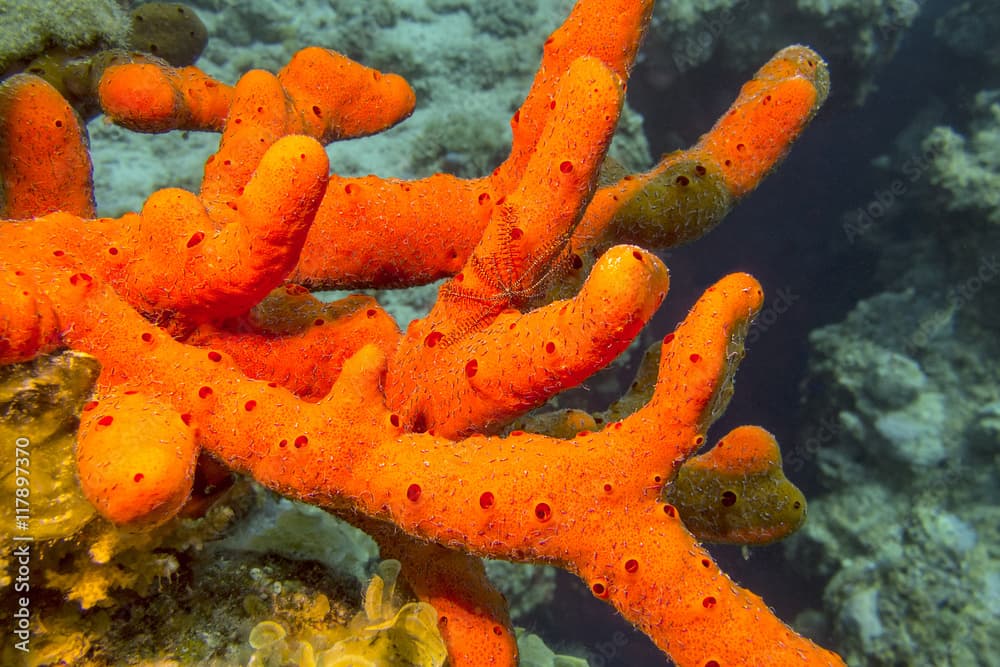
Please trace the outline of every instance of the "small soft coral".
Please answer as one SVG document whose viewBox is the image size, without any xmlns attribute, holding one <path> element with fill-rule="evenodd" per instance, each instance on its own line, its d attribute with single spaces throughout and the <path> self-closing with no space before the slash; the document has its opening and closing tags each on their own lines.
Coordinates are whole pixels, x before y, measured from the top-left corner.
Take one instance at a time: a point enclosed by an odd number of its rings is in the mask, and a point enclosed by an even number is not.
<svg viewBox="0 0 1000 667">
<path fill-rule="evenodd" d="M 362 608 L 346 627 L 332 627 L 292 637 L 281 623 L 269 620 L 257 624 L 250 633 L 249 641 L 255 652 L 249 664 L 321 664 L 330 667 L 378 667 L 384 665 L 406 665 L 414 667 L 442 667 L 447 657 L 447 651 L 437 624 L 437 615 L 433 607 L 423 602 L 399 603 L 396 585 L 401 566 L 397 560 L 386 560 L 381 562 L 366 589 Z"/>
</svg>

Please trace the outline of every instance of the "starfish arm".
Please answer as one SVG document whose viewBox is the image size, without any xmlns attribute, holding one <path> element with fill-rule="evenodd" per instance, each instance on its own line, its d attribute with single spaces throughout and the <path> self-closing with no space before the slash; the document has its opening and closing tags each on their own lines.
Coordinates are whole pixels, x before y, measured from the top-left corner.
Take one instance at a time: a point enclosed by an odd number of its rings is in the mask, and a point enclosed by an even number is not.
<svg viewBox="0 0 1000 667">
<path fill-rule="evenodd" d="M 601 162 L 610 143 L 623 101 L 622 80 L 597 58 L 581 57 L 571 63 L 560 81 L 537 146 L 524 169 L 522 177 L 503 202 L 497 202 L 493 217 L 472 255 L 481 257 L 500 256 L 506 275 L 498 276 L 502 280 L 531 284 L 537 281 L 563 249 L 593 194 Z"/>
<path fill-rule="evenodd" d="M 524 181 L 508 201 L 497 202 L 489 225 L 462 272 L 442 287 L 438 301 L 427 317 L 411 324 L 392 361 L 386 383 L 386 398 L 408 426 L 421 430 L 429 428 L 450 434 L 497 428 L 528 406 L 580 381 L 580 372 L 609 362 L 614 357 L 591 355 L 560 368 L 571 352 L 549 353 L 553 370 L 531 378 L 505 381 L 502 391 L 487 387 L 502 367 L 488 361 L 489 356 L 513 345 L 520 332 L 505 330 L 497 339 L 478 335 L 492 326 L 502 311 L 523 305 L 529 296 L 541 296 L 562 251 L 557 240 L 566 238 L 589 197 L 621 103 L 618 77 L 595 58 L 579 58 L 560 82 L 547 139 L 529 164 Z M 665 268 L 654 258 L 641 266 L 642 277 L 634 273 L 639 264 L 629 249 L 627 261 L 610 260 L 625 286 L 625 293 L 608 307 L 639 316 L 629 318 L 627 327 L 634 336 L 633 325 L 649 316 L 665 286 L 646 292 L 642 288 L 665 282 Z M 599 286 L 606 280 L 603 271 L 578 304 L 608 299 Z M 473 367 L 483 354 L 487 373 L 482 393 L 467 381 L 476 376 Z M 537 315 L 526 320 L 528 331 L 550 329 L 553 323 L 543 321 L 549 315 Z M 585 305 L 566 316 L 579 327 L 585 323 L 577 319 L 591 308 Z M 525 373 L 536 350 L 524 351 L 524 366 L 514 368 L 514 373 Z M 591 349 L 613 349 L 605 335 Z M 627 341 L 615 324 L 609 327 L 617 341 Z M 461 397 L 452 393 L 452 386 L 464 387 Z M 456 399 L 442 401 L 440 397 L 452 395 Z M 497 330 L 511 324 L 505 319 Z M 585 123 L 589 131 L 577 130 Z"/>
<path fill-rule="evenodd" d="M 390 406 L 410 421 L 420 422 L 447 438 L 475 432 L 496 432 L 520 414 L 539 406 L 559 392 L 576 385 L 615 359 L 625 349 L 662 302 L 669 284 L 666 268 L 656 256 L 632 246 L 618 246 L 608 251 L 597 264 L 579 294 L 571 299 L 555 302 L 522 315 L 514 311 L 501 314 L 489 327 L 471 334 L 453 345 L 427 348 L 426 342 L 418 347 L 425 353 L 419 365 L 428 369 L 421 376 L 408 373 L 403 365 L 392 367 L 385 391 Z M 433 389 L 448 386 L 448 392 Z"/>
<path fill-rule="evenodd" d="M 560 81 L 574 59 L 585 56 L 600 60 L 624 82 L 629 73 L 652 10 L 652 1 L 587 0 L 577 3 L 572 13 L 547 41 L 541 66 L 528 96 L 511 122 L 515 141 L 510 156 L 488 178 L 460 179 L 444 175 L 406 182 L 369 177 L 361 179 L 333 178 L 293 279 L 316 288 L 388 287 L 421 284 L 458 273 L 486 229 L 493 203 L 512 191 L 521 180 L 553 110 L 550 106 Z M 396 241 L 388 250 L 381 241 L 389 232 Z"/>
</svg>

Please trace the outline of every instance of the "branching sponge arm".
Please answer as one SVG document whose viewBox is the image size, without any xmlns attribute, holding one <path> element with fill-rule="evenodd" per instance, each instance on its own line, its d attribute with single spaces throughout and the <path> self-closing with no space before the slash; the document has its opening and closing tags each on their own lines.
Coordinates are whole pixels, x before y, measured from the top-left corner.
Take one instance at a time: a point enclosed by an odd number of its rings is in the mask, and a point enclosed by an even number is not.
<svg viewBox="0 0 1000 667">
<path fill-rule="evenodd" d="M 506 438 L 475 436 L 456 442 L 433 435 L 405 433 L 382 402 L 379 387 L 386 363 L 383 354 L 369 346 L 349 360 L 331 395 L 316 405 L 299 402 L 282 389 L 246 380 L 223 355 L 209 351 L 194 357 L 184 346 L 165 337 L 154 337 L 143 358 L 123 359 L 117 372 L 135 378 L 172 372 L 177 384 L 168 397 L 210 452 L 283 494 L 332 508 L 351 509 L 391 521 L 413 535 L 480 554 L 556 563 L 582 575 L 596 596 L 608 599 L 683 665 L 742 665 L 752 656 L 766 655 L 780 666 L 807 656 L 815 664 L 842 664 L 781 624 L 758 598 L 731 583 L 696 544 L 669 507 L 657 501 L 658 488 L 703 439 L 703 432 L 726 395 L 742 333 L 762 300 L 759 286 L 746 275 L 726 277 L 696 306 L 669 344 L 677 354 L 661 363 L 661 375 L 653 400 L 646 408 L 599 431 L 566 442 L 530 434 L 513 434 Z M 85 323 L 100 315 L 100 301 L 90 301 L 78 319 Z M 239 413 L 245 427 L 234 433 L 228 417 Z M 74 347 L 91 347 L 84 325 Z M 676 406 L 690 406 L 690 413 L 674 414 Z"/>
</svg>

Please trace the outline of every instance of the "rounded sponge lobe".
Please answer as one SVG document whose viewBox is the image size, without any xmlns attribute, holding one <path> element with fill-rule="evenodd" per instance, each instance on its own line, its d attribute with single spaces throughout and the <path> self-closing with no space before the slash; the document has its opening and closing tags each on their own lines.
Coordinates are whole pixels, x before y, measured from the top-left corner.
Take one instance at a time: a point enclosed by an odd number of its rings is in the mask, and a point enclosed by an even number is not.
<svg viewBox="0 0 1000 667">
<path fill-rule="evenodd" d="M 88 499 L 105 518 L 119 525 L 137 529 L 145 529 L 162 523 L 174 516 L 190 495 L 199 448 L 195 441 L 194 432 L 177 412 L 159 401 L 137 393 L 123 393 L 86 405 L 83 413 L 76 455 L 82 490 Z"/>
</svg>

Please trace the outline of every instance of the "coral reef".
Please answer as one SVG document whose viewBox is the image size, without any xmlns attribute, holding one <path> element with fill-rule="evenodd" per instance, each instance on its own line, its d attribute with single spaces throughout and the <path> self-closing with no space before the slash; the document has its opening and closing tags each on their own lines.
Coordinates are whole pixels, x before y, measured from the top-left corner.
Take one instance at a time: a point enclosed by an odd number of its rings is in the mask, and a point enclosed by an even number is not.
<svg viewBox="0 0 1000 667">
<path fill-rule="evenodd" d="M 970 0 L 951 7 L 936 21 L 934 35 L 957 54 L 975 61 L 982 61 L 985 66 L 995 68 L 1000 62 L 1000 48 L 992 37 L 1000 26 L 1000 13 L 995 5 L 987 0 Z"/>
<path fill-rule="evenodd" d="M 974 98 L 972 110 L 975 117 L 965 136 L 950 127 L 938 126 L 925 140 L 924 149 L 934 157 L 930 177 L 933 185 L 942 191 L 940 198 L 949 211 L 970 213 L 978 218 L 983 217 L 996 224 L 1000 224 L 1000 91 L 993 90 L 979 92 Z"/>
<path fill-rule="evenodd" d="M 6 73 L 9 68 L 15 67 L 18 61 L 28 61 L 54 46 L 65 49 L 78 51 L 86 49 L 123 47 L 126 43 L 130 25 L 128 16 L 119 3 L 113 0 L 91 0 L 87 2 L 33 2 L 9 1 L 4 3 L 0 12 L 5 28 L 0 39 L 0 72 Z"/>
<path fill-rule="evenodd" d="M 569 10 L 571 2 L 540 2 L 536 13 L 517 18 L 521 30 L 514 34 L 482 34 L 473 24 L 468 13 L 485 11 L 482 3 L 470 1 L 442 3 L 367 2 L 363 7 L 352 0 L 304 4 L 299 12 L 280 0 L 256 0 L 251 3 L 191 2 L 213 34 L 198 65 L 217 80 L 231 82 L 251 68 L 279 70 L 302 44 L 318 44 L 334 48 L 373 67 L 402 74 L 415 86 L 420 103 L 412 117 L 391 131 L 348 144 L 331 144 L 326 149 L 339 175 L 375 174 L 414 179 L 442 171 L 468 177 L 485 174 L 504 158 L 510 146 L 509 116 L 518 108 L 538 64 L 531 56 Z M 97 196 L 102 215 L 116 215 L 140 208 L 146 193 L 167 186 L 198 190 L 202 164 L 217 147 L 214 137 L 195 133 L 171 133 L 142 141 L 112 125 L 94 123 L 91 132 Z M 645 167 L 651 160 L 639 116 L 626 105 L 611 150 L 613 157 L 633 168 Z M 136 170 L 134 164 L 159 164 L 158 170 Z M 487 7 L 497 9 L 502 3 L 492 2 Z"/>
<path fill-rule="evenodd" d="M 824 596 L 837 642 L 849 663 L 891 665 L 901 660 L 912 665 L 988 665 L 997 628 L 996 597 L 1000 568 L 995 549 L 1000 521 L 1000 501 L 996 494 L 997 456 L 995 420 L 996 378 L 975 360 L 997 354 L 995 328 L 970 321 L 966 314 L 952 311 L 942 293 L 929 298 L 907 290 L 883 293 L 860 303 L 845 321 L 814 332 L 810 387 L 825 387 L 809 404 L 814 419 L 826 426 L 818 456 L 823 478 L 833 492 L 813 500 L 814 518 L 790 544 L 792 563 L 809 563 L 810 576 L 830 577 Z M 815 442 L 821 437 L 812 431 L 802 442 Z M 941 324 L 922 334 L 925 322 Z"/>
<path fill-rule="evenodd" d="M 659 4 L 652 24 L 650 58 L 644 72 L 658 89 L 674 87 L 688 71 L 701 69 L 696 76 L 703 76 L 706 69 L 720 75 L 742 67 L 742 63 L 758 59 L 793 36 L 820 48 L 837 72 L 838 92 L 860 104 L 873 89 L 879 72 L 894 56 L 904 36 L 919 13 L 922 3 L 917 0 L 800 0 L 790 4 L 781 0 L 753 3 L 742 0 L 684 1 Z"/>
<path fill-rule="evenodd" d="M 704 293 L 678 328 L 664 338 L 649 400 L 629 414 L 565 440 L 517 430 L 497 436 L 509 422 L 605 366 L 627 346 L 667 295 L 665 265 L 648 249 L 692 241 L 708 231 L 777 164 L 826 98 L 828 83 L 824 61 L 807 47 L 787 47 L 763 66 L 712 130 L 689 150 L 672 153 L 643 175 L 601 168 L 622 106 L 623 87 L 652 9 L 651 3 L 581 1 L 548 40 L 532 89 L 512 120 L 513 144 L 509 157 L 486 178 L 462 179 L 441 174 L 413 181 L 331 176 L 321 142 L 380 131 L 410 114 L 415 100 L 406 83 L 319 48 L 305 48 L 275 75 L 252 70 L 231 89 L 197 70 L 144 62 L 111 66 L 101 75 L 100 99 L 107 117 L 133 130 L 222 129 L 220 150 L 208 161 L 199 195 L 168 188 L 151 195 L 140 213 L 95 220 L 79 123 L 54 88 L 23 74 L 6 83 L 1 131 L 9 137 L 3 224 L 1 362 L 19 363 L 64 347 L 92 354 L 102 364 L 94 398 L 84 406 L 75 459 L 83 491 L 104 517 L 144 537 L 176 516 L 190 497 L 202 453 L 284 495 L 333 511 L 375 537 L 383 558 L 398 557 L 411 590 L 427 606 L 413 606 L 420 628 L 440 629 L 453 665 L 512 664 L 517 653 L 505 603 L 486 578 L 479 556 L 553 564 L 576 574 L 681 665 L 843 663 L 781 623 L 759 598 L 728 579 L 659 494 L 698 449 L 729 401 L 746 331 L 764 296 L 758 283 L 745 273 L 726 276 Z M 298 287 L 410 285 L 446 276 L 433 309 L 400 334 L 370 298 L 324 307 Z M 773 471 L 779 458 L 769 449 L 764 455 L 726 457 L 727 473 Z M 57 174 L 39 171 L 40 150 L 52 146 L 78 161 Z M 734 443 L 774 446 L 764 431 L 751 427 L 722 437 L 728 452 Z M 285 641 L 273 625 L 253 635 L 260 651 Z M 387 616 L 373 594 L 366 605 L 366 624 Z M 33 109 L 38 115 L 31 137 L 20 120 Z M 79 197 L 65 206 L 57 196 L 68 189 Z M 312 370 L 308 383 L 292 369 L 305 364 Z"/>
<path fill-rule="evenodd" d="M 21 71 L 39 76 L 55 87 L 86 121 L 102 111 L 96 100 L 96 88 L 105 69 L 115 63 L 161 59 L 175 66 L 192 65 L 207 43 L 207 33 L 204 25 L 192 10 L 178 3 L 144 3 L 126 14 L 118 3 L 79 3 L 41 2 L 20 10 L 12 21 L 12 29 L 3 35 L 18 35 L 13 44 L 0 45 L 0 69 L 5 77 Z"/>
<path fill-rule="evenodd" d="M 891 189 L 879 188 L 862 225 L 856 212 L 844 222 L 845 237 L 858 248 L 874 252 L 876 282 L 867 284 L 868 292 L 843 319 L 812 332 L 809 375 L 803 390 L 809 423 L 785 461 L 800 464 L 815 455 L 826 493 L 811 501 L 812 519 L 786 544 L 793 564 L 808 564 L 809 576 L 825 580 L 823 605 L 832 636 L 848 663 L 875 665 L 948 665 L 975 667 L 996 664 L 997 606 L 1000 566 L 998 555 L 1000 435 L 996 418 L 999 393 L 996 368 L 1000 322 L 996 315 L 996 282 L 1000 275 L 1000 233 L 997 226 L 997 103 L 993 91 L 970 92 L 969 80 L 957 79 L 950 106 L 962 110 L 945 126 L 932 98 L 894 138 L 895 151 L 884 159 Z M 979 3 L 961 3 L 948 8 L 935 34 L 952 49 L 966 34 L 969 41 L 996 16 Z M 944 60 L 943 67 L 979 67 L 991 77 L 971 80 L 973 88 L 997 86 L 994 51 L 959 49 L 979 62 Z"/>
</svg>

